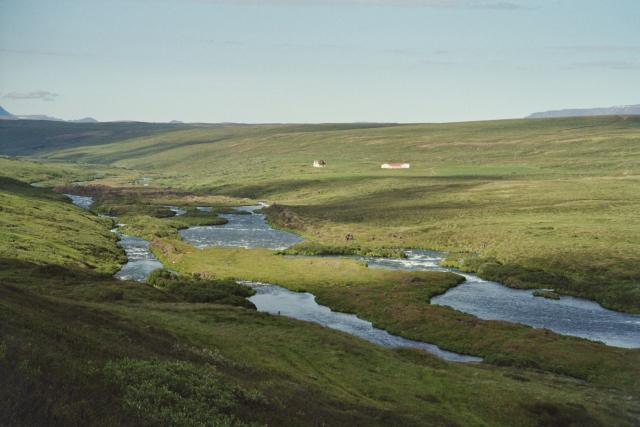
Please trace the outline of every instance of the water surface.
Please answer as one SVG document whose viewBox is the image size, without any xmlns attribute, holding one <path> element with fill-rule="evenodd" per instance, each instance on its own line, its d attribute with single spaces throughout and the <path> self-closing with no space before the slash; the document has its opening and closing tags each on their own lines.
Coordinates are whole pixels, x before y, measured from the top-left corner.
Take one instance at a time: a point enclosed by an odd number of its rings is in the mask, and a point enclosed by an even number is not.
<svg viewBox="0 0 640 427">
<path fill-rule="evenodd" d="M 393 335 L 381 329 L 376 328 L 369 322 L 351 314 L 336 312 L 327 307 L 316 303 L 314 294 L 293 292 L 284 288 L 269 284 L 247 281 L 238 282 L 256 289 L 256 294 L 248 299 L 256 306 L 259 311 L 312 322 L 353 335 L 379 345 L 387 347 L 405 347 L 422 349 L 439 357 L 446 360 L 460 362 L 482 362 L 482 358 L 459 354 L 443 350 L 434 345 L 422 342 L 407 339 Z"/>
<path fill-rule="evenodd" d="M 252 248 L 284 249 L 296 243 L 303 241 L 301 237 L 295 234 L 274 229 L 265 222 L 265 215 L 253 212 L 265 205 L 241 206 L 235 209 L 252 213 L 248 215 L 226 214 L 220 215 L 228 220 L 228 224 L 211 226 L 196 226 L 180 231 L 180 235 L 183 240 L 198 248 L 217 246 Z M 206 207 L 201 207 L 200 210 L 206 210 Z"/>
<path fill-rule="evenodd" d="M 640 348 L 640 315 L 618 312 L 606 309 L 592 301 L 563 295 L 559 300 L 555 300 L 532 296 L 532 290 L 511 289 L 499 283 L 482 279 L 476 275 L 438 266 L 443 257 L 442 253 L 422 250 L 408 250 L 408 259 L 365 258 L 370 268 L 383 268 L 409 270 L 425 270 L 450 271 L 464 276 L 467 281 L 430 300 L 432 304 L 443 305 L 489 320 L 503 320 L 520 323 L 539 328 L 546 328 L 558 333 L 580 337 L 603 342 L 608 345 L 629 348 Z"/>
<path fill-rule="evenodd" d="M 512 289 L 496 282 L 484 280 L 475 275 L 440 266 L 443 256 L 441 252 L 421 250 L 407 250 L 407 259 L 356 257 L 367 262 L 370 268 L 379 268 L 409 270 L 429 270 L 453 272 L 465 276 L 465 282 L 432 299 L 431 304 L 444 305 L 486 320 L 503 320 L 551 330 L 558 333 L 600 341 L 612 346 L 631 348 L 640 348 L 640 315 L 623 313 L 605 309 L 597 303 L 579 298 L 563 296 L 558 300 L 534 297 L 531 290 Z M 275 249 L 282 249 L 302 240 L 299 236 L 273 229 L 264 221 L 264 215 L 254 214 L 250 215 L 225 215 L 230 222 L 224 226 L 194 227 L 181 233 L 183 239 L 199 247 L 220 246 L 264 247 Z M 249 206 L 242 209 L 252 212 L 261 206 Z"/>
<path fill-rule="evenodd" d="M 117 228 L 111 230 L 119 236 L 118 245 L 123 248 L 127 256 L 128 260 L 114 276 L 115 277 L 122 280 L 130 280 L 141 281 L 145 280 L 149 273 L 164 266 L 161 264 L 149 249 L 149 242 L 143 239 L 122 234 L 118 232 L 118 228 L 124 224 L 118 224 Z M 93 197 L 65 194 L 71 199 L 73 203 L 82 208 L 89 209 L 94 202 Z"/>
<path fill-rule="evenodd" d="M 84 209 L 89 209 L 90 207 L 94 202 L 93 198 L 89 196 L 83 196 L 68 194 L 64 195 L 71 199 L 72 203 Z"/>
<path fill-rule="evenodd" d="M 117 244 L 124 249 L 128 259 L 128 262 L 122 266 L 121 270 L 116 273 L 114 277 L 123 280 L 127 280 L 144 281 L 149 274 L 154 270 L 163 268 L 162 264 L 149 249 L 149 242 L 143 239 L 118 233 L 120 239 Z M 117 228 L 112 231 L 117 232 Z"/>
</svg>

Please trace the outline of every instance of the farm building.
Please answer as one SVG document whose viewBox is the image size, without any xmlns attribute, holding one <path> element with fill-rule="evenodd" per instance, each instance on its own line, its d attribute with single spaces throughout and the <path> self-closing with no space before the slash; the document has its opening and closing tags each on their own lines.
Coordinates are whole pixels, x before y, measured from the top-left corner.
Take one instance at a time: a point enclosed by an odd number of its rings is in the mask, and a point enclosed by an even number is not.
<svg viewBox="0 0 640 427">
<path fill-rule="evenodd" d="M 322 167 L 326 167 L 326 162 L 323 160 L 314 160 L 313 165 L 313 167 L 322 168 Z"/>
<path fill-rule="evenodd" d="M 410 163 L 383 163 L 380 168 L 387 169 L 406 169 L 410 168 Z"/>
</svg>

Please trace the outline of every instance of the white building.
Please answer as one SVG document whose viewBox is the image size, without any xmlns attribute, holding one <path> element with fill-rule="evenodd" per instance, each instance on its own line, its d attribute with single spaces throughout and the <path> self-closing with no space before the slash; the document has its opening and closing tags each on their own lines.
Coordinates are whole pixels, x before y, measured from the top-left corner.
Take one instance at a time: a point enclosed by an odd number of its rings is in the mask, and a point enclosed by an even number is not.
<svg viewBox="0 0 640 427">
<path fill-rule="evenodd" d="M 409 169 L 410 167 L 410 163 L 383 163 L 380 168 L 387 169 Z"/>
</svg>

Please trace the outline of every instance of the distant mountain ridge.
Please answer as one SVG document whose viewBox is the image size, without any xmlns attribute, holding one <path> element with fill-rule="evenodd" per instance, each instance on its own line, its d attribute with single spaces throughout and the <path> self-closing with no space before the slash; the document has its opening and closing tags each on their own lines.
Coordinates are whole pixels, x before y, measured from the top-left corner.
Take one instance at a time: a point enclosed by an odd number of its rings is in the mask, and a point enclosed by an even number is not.
<svg viewBox="0 0 640 427">
<path fill-rule="evenodd" d="M 73 120 L 66 120 L 46 115 L 15 115 L 7 111 L 7 110 L 0 106 L 0 120 L 33 120 L 54 121 L 76 123 L 98 123 L 98 120 L 91 117 L 87 117 L 79 119 Z"/>
<path fill-rule="evenodd" d="M 14 116 L 3 108 L 3 107 L 0 106 L 0 119 L 9 119 L 14 118 Z"/>
<path fill-rule="evenodd" d="M 84 117 L 84 118 L 72 120 L 68 120 L 68 122 L 79 123 L 98 123 L 99 121 L 92 117 Z"/>
<path fill-rule="evenodd" d="M 536 112 L 528 116 L 528 118 L 545 118 L 564 117 L 587 116 L 625 115 L 640 115 L 640 104 L 631 105 L 596 108 L 572 109 L 553 110 L 541 112 Z"/>
</svg>

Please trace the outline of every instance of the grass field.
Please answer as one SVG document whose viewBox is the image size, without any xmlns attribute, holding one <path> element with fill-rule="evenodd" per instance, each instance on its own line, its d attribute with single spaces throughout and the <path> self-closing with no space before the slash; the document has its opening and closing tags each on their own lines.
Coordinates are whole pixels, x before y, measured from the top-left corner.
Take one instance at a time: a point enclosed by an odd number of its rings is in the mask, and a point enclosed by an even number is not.
<svg viewBox="0 0 640 427">
<path fill-rule="evenodd" d="M 633 425 L 640 410 L 634 387 L 612 380 L 604 386 L 595 381 L 586 381 L 534 369 L 446 363 L 420 351 L 384 349 L 342 333 L 307 323 L 229 305 L 190 302 L 179 289 L 157 288 L 144 283 L 116 281 L 110 277 L 120 253 L 109 230 L 111 223 L 76 207 L 57 194 L 13 180 L 2 179 L 2 196 L 13 209 L 2 208 L 0 217 L 19 228 L 1 227 L 3 256 L 0 262 L 0 416 L 7 425 L 243 425 L 507 425 L 535 426 L 552 424 L 582 426 Z M 454 284 L 457 278 L 449 273 L 369 272 L 401 287 L 403 278 L 419 277 L 428 292 Z M 355 286 L 376 279 L 363 277 L 363 266 L 348 262 Z M 29 251 L 9 251 L 8 238 L 13 246 L 29 244 Z M 188 289 L 195 290 L 200 282 L 191 281 Z M 37 226 L 38 240 L 29 228 Z M 416 300 L 410 296 L 397 302 Z"/>
</svg>

